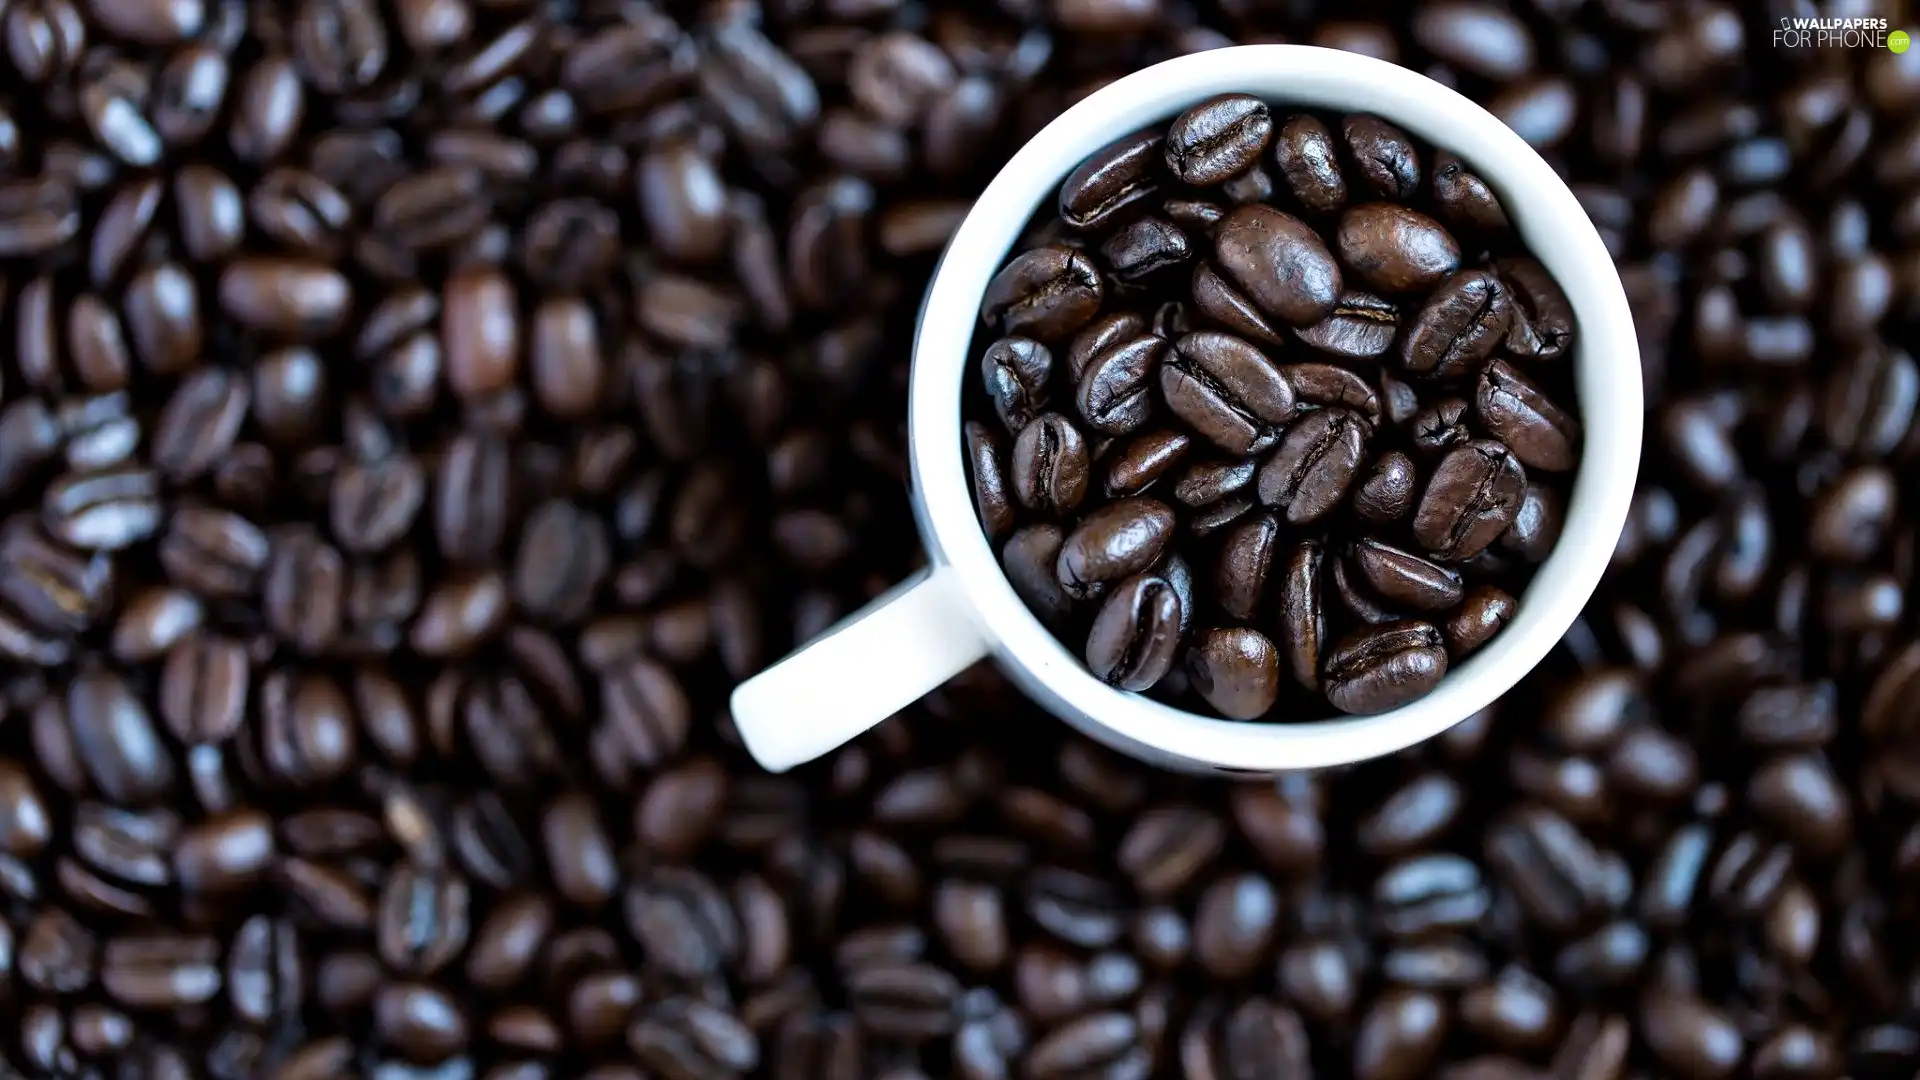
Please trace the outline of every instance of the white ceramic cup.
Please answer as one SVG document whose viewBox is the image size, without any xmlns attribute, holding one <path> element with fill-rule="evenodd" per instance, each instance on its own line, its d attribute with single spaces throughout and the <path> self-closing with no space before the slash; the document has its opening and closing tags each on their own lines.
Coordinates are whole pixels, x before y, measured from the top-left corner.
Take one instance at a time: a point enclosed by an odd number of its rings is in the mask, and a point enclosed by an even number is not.
<svg viewBox="0 0 1920 1080">
<path fill-rule="evenodd" d="M 1532 670 L 1571 625 L 1603 575 L 1629 509 L 1642 439 L 1641 370 L 1630 309 L 1608 251 L 1572 193 L 1539 155 L 1495 117 L 1461 95 L 1411 70 L 1360 55 L 1313 47 L 1253 44 L 1171 59 L 1116 81 L 1072 106 L 1020 149 L 987 187 L 949 243 L 925 297 L 914 344 L 909 402 L 912 497 L 929 562 L 925 569 L 735 691 L 731 715 L 747 748 L 765 769 L 785 771 L 847 742 L 972 664 L 992 655 L 1026 694 L 1094 739 L 1151 763 L 1189 772 L 1256 774 L 1333 766 L 1391 753 L 1432 737 L 1491 703 Z M 1568 502 L 1562 538 L 1521 597 L 1515 618 L 1487 645 L 1452 670 L 1430 695 L 1384 714 L 1295 722 L 1238 722 L 1198 715 L 1107 686 L 1029 612 L 1004 575 L 977 518 L 963 457 L 961 403 L 964 380 L 979 378 L 974 344 L 981 296 L 1038 209 L 1053 206 L 1060 183 L 1084 158 L 1126 134 L 1173 117 L 1201 100 L 1227 91 L 1255 95 L 1277 105 L 1377 114 L 1433 146 L 1454 151 L 1496 191 L 1513 226 L 1562 287 L 1577 317 L 1574 363 L 1586 446 Z"/>
</svg>

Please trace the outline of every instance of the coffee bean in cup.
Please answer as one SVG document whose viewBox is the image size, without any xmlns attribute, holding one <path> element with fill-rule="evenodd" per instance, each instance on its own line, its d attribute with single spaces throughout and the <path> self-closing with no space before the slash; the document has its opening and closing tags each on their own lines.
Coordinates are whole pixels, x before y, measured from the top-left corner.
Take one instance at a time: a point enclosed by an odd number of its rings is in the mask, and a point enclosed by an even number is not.
<svg viewBox="0 0 1920 1080">
<path fill-rule="evenodd" d="M 1582 443 L 1570 352 L 1576 329 L 1568 300 L 1511 228 L 1496 196 L 1461 157 L 1424 145 L 1379 116 L 1329 116 L 1228 93 L 1111 144 L 1077 167 L 982 297 L 978 383 L 967 392 L 967 455 L 981 518 L 1017 593 L 1102 682 L 1234 719 L 1276 721 L 1383 712 L 1419 699 L 1513 619 L 1536 567 L 1554 550 Z"/>
</svg>

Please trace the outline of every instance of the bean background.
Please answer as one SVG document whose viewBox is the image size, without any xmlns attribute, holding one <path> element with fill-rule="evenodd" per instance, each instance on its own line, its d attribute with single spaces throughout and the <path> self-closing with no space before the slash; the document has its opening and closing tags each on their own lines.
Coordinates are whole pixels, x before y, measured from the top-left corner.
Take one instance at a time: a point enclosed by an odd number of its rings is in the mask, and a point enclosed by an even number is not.
<svg viewBox="0 0 1920 1080">
<path fill-rule="evenodd" d="M 1920 892 L 1920 642 L 1908 603 L 1916 562 L 1914 321 L 1920 301 L 1920 54 L 1771 46 L 1781 16 L 1903 14 L 1866 3 L 1547 0 L 1386 5 L 1354 0 L 715 0 L 14 0 L 0 5 L 0 703 L 0 1077 L 513 1080 L 1355 1078 L 1909 1078 L 1920 1065 L 1920 976 L 1911 929 Z M 730 686 L 907 572 L 918 557 L 904 498 L 903 401 L 913 317 L 936 251 L 1010 148 L 1081 94 L 1149 61 L 1237 41 L 1305 41 L 1365 51 L 1433 72 L 1487 103 L 1564 170 L 1617 255 L 1641 335 L 1651 415 L 1636 507 L 1606 583 L 1550 662 L 1503 702 L 1427 746 L 1349 771 L 1233 786 L 1156 774 L 1068 735 L 983 668 L 814 767 L 771 778 L 739 751 L 723 713 Z"/>
</svg>

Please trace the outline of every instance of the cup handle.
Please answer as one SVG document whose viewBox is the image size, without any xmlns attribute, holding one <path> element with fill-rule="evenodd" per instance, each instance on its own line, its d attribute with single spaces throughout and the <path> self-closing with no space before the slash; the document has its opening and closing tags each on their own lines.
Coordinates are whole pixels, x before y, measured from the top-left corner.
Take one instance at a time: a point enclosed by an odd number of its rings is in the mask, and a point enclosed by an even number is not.
<svg viewBox="0 0 1920 1080">
<path fill-rule="evenodd" d="M 985 657 L 990 650 L 970 615 L 953 569 L 936 565 L 917 572 L 794 653 L 739 685 L 731 696 L 732 719 L 747 750 L 764 769 L 778 773 L 817 758 L 851 740 Z"/>
</svg>

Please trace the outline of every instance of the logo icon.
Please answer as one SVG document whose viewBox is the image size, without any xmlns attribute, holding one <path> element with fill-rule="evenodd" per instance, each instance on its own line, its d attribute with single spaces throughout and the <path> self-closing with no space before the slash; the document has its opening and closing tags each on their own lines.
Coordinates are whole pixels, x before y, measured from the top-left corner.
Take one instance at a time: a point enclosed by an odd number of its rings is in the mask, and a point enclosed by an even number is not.
<svg viewBox="0 0 1920 1080">
<path fill-rule="evenodd" d="M 1889 33 L 1887 43 L 1890 50 L 1896 54 L 1901 54 L 1907 51 L 1911 42 L 1909 34 L 1903 30 L 1896 30 Z"/>
</svg>

